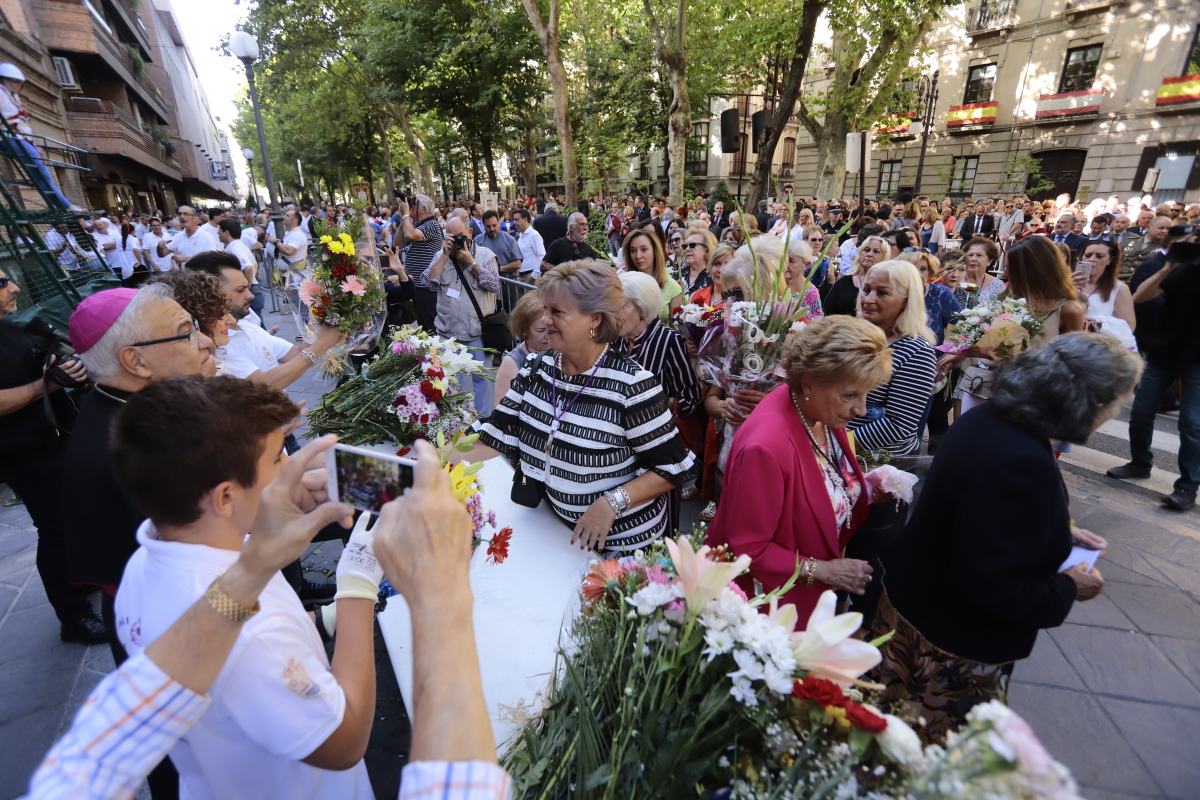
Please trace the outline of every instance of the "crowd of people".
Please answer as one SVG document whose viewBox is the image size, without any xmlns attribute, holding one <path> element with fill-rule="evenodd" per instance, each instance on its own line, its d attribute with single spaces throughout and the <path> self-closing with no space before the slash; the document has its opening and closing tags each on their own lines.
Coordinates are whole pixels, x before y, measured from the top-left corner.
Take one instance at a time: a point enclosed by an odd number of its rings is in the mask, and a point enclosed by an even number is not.
<svg viewBox="0 0 1200 800">
<path fill-rule="evenodd" d="M 701 496 L 708 541 L 752 560 L 747 580 L 771 591 L 800 576 L 785 597 L 805 620 L 824 589 L 839 591 L 878 630 L 899 632 L 873 679 L 944 732 L 979 701 L 1003 696 L 1015 662 L 1029 655 L 1039 629 L 1060 625 L 1074 601 L 1094 598 L 1104 585 L 1098 568 L 1058 569 L 1073 545 L 1103 550 L 1104 539 L 1073 525 L 1055 456 L 1111 419 L 1136 390 L 1130 426 L 1132 458 L 1114 477 L 1148 475 L 1154 414 L 1168 401 L 1180 405 L 1180 476 L 1166 506 L 1191 509 L 1200 477 L 1200 348 L 1185 321 L 1200 293 L 1199 206 L 1148 208 L 1111 198 L 1084 205 L 1015 198 L 854 204 L 813 198 L 746 211 L 704 195 L 673 209 L 652 197 L 592 197 L 570 211 L 554 198 L 509 200 L 496 209 L 409 194 L 391 206 L 364 208 L 388 291 L 388 316 L 494 354 L 496 377 L 473 382 L 478 443 L 463 459 L 500 455 L 514 467 L 513 503 L 546 507 L 570 529 L 570 541 L 598 554 L 627 555 L 680 528 L 682 501 Z M 148 774 L 152 795 L 372 797 L 362 760 L 375 711 L 371 611 L 385 574 L 414 612 L 413 742 L 401 795 L 502 797 L 507 789 L 483 706 L 466 577 L 471 525 L 430 448 L 420 444 L 415 488 L 398 497 L 366 487 L 383 506 L 374 521 L 324 497 L 326 438 L 300 448 L 293 435 L 302 413 L 284 392 L 343 337 L 323 326 L 313 342 L 285 340 L 263 325 L 261 286 L 277 283 L 294 303 L 318 220 L 334 224 L 360 212 L 323 203 L 284 209 L 282 239 L 260 212 L 179 207 L 173 215 L 115 212 L 88 222 L 97 254 L 126 285 L 85 298 L 69 321 L 73 355 L 55 354 L 10 321 L 21 286 L 0 272 L 0 423 L 6 435 L 0 476 L 25 503 L 39 533 L 37 566 L 66 641 L 109 644 L 117 665 L 34 776 L 30 796 L 129 796 Z M 800 316 L 777 370 L 752 386 L 722 380 L 700 365 L 711 339 L 678 322 L 683 305 L 719 313 L 768 298 Z M 1019 297 L 1043 323 L 1025 354 L 936 351 L 960 310 Z M 886 492 L 866 461 L 878 458 L 902 465 L 923 454 L 935 457 L 911 509 Z M 314 536 L 346 542 L 333 583 L 306 583 L 299 558 Z M 68 231 L 51 247 L 64 270 L 97 267 Z M 101 592 L 98 618 L 88 595 Z"/>
</svg>

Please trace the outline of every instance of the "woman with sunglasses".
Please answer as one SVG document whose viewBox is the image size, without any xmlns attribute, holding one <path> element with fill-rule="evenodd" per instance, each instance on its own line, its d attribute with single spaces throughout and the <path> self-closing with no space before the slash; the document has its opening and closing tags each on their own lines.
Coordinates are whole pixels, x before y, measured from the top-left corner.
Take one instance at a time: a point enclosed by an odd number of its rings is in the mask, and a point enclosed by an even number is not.
<svg viewBox="0 0 1200 800">
<path fill-rule="evenodd" d="M 707 270 L 710 255 L 716 247 L 715 237 L 708 229 L 698 224 L 690 226 L 686 231 L 681 244 L 682 258 L 679 273 L 685 296 L 691 297 L 701 290 L 712 285 L 713 281 Z"/>
</svg>

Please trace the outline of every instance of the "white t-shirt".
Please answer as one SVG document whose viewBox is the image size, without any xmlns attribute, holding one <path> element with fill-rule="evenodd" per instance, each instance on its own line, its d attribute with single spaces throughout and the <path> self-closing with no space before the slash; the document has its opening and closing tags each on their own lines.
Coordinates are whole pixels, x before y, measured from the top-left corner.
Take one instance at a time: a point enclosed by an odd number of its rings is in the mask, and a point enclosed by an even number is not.
<svg viewBox="0 0 1200 800">
<path fill-rule="evenodd" d="M 201 252 L 223 249 L 220 243 L 208 231 L 206 226 L 199 226 L 195 233 L 189 236 L 183 229 L 175 235 L 168 246 L 171 252 L 180 255 L 190 258 Z"/>
<path fill-rule="evenodd" d="M 270 335 L 258 325 L 246 324 L 229 330 L 230 339 L 225 348 L 226 360 L 224 366 L 227 374 L 240 378 L 246 378 L 258 371 L 266 371 L 274 368 L 280 364 L 279 359 L 291 351 L 293 345 L 282 338 Z"/>
<path fill-rule="evenodd" d="M 119 232 L 111 235 L 116 245 L 115 249 L 109 252 L 109 263 L 115 269 L 120 269 L 123 278 L 130 278 L 139 260 L 136 251 L 140 251 L 141 247 L 139 239 L 131 233 L 122 240 L 122 236 Z"/>
<path fill-rule="evenodd" d="M 258 243 L 258 236 L 256 228 L 252 226 L 243 227 L 240 237 L 242 241 L 246 244 L 248 248 Z"/>
<path fill-rule="evenodd" d="M 169 255 L 162 257 L 157 256 L 157 247 L 160 242 L 165 241 L 169 243 L 170 239 L 165 235 L 161 236 L 157 235 L 152 232 L 147 232 L 142 239 L 142 250 L 157 271 L 162 272 L 170 271 L 172 267 L 171 257 Z"/>
<path fill-rule="evenodd" d="M 210 691 L 212 706 L 169 753 L 180 774 L 180 796 L 189 800 L 224 800 L 228 798 L 295 798 L 364 800 L 374 797 L 363 761 L 346 771 L 323 770 L 302 762 L 340 726 L 345 712 L 345 694 L 333 676 L 316 628 L 281 573 L 274 574 L 259 598 L 260 611 L 247 621 Z M 236 561 L 238 552 L 201 545 L 159 540 L 154 525 L 147 519 L 136 532 L 140 547 L 128 561 L 115 602 L 118 637 L 129 653 L 134 656 L 160 636 L 202 596 L 213 581 Z"/>
<path fill-rule="evenodd" d="M 234 239 L 225 245 L 225 250 L 237 257 L 243 269 L 250 267 L 257 268 L 257 263 L 253 255 L 245 243 L 240 239 Z M 257 285 L 257 279 L 252 283 Z"/>
<path fill-rule="evenodd" d="M 111 249 L 105 249 L 108 244 L 118 245 L 119 241 L 114 239 L 110 229 L 109 233 L 103 234 L 96 230 L 92 230 L 91 235 L 95 242 L 96 249 L 100 252 L 101 256 L 110 267 L 115 268 L 119 268 L 120 264 L 120 259 L 116 252 L 115 247 Z"/>
<path fill-rule="evenodd" d="M 287 269 L 289 278 L 289 286 L 298 287 L 305 277 L 311 277 L 311 272 L 308 268 L 306 260 L 309 241 L 302 225 L 286 233 L 282 243 L 290 247 L 295 247 L 300 249 L 291 256 L 284 256 L 281 251 L 277 261 L 282 269 Z"/>
</svg>

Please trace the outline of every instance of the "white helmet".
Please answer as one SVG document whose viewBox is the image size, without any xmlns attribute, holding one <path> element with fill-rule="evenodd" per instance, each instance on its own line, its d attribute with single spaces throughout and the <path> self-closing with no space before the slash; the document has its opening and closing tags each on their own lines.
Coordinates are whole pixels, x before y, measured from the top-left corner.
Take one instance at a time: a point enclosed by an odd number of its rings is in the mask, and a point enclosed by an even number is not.
<svg viewBox="0 0 1200 800">
<path fill-rule="evenodd" d="M 25 81 L 26 79 L 22 71 L 13 63 L 7 62 L 0 65 L 0 78 L 17 80 L 20 81 Z"/>
</svg>

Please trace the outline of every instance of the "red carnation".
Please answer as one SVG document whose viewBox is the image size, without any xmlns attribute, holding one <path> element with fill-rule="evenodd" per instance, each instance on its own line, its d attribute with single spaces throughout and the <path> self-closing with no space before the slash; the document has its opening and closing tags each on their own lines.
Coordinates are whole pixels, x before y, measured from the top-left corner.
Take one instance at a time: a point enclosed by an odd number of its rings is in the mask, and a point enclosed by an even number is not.
<svg viewBox="0 0 1200 800">
<path fill-rule="evenodd" d="M 407 405 L 407 399 L 403 396 L 397 396 L 392 402 L 392 407 L 397 408 L 403 405 Z"/>
<path fill-rule="evenodd" d="M 843 707 L 848 701 L 840 687 L 832 681 L 818 677 L 810 676 L 794 683 L 792 695 L 800 699 L 811 701 L 823 707 Z"/>
<path fill-rule="evenodd" d="M 429 424 L 430 419 L 428 414 L 421 414 L 419 418 L 419 422 L 423 424 Z"/>
<path fill-rule="evenodd" d="M 852 701 L 847 700 L 844 709 L 847 718 L 853 726 L 861 730 L 874 734 L 882 733 L 887 728 L 887 720 L 859 704 Z"/>
<path fill-rule="evenodd" d="M 396 451 L 396 455 L 402 457 L 407 455 L 411 452 L 411 448 L 407 447 L 401 447 Z"/>
<path fill-rule="evenodd" d="M 496 564 L 503 563 L 507 558 L 509 554 L 509 545 L 513 532 L 511 527 L 505 527 L 493 536 L 489 542 L 487 550 L 487 557 L 490 562 Z"/>
</svg>

